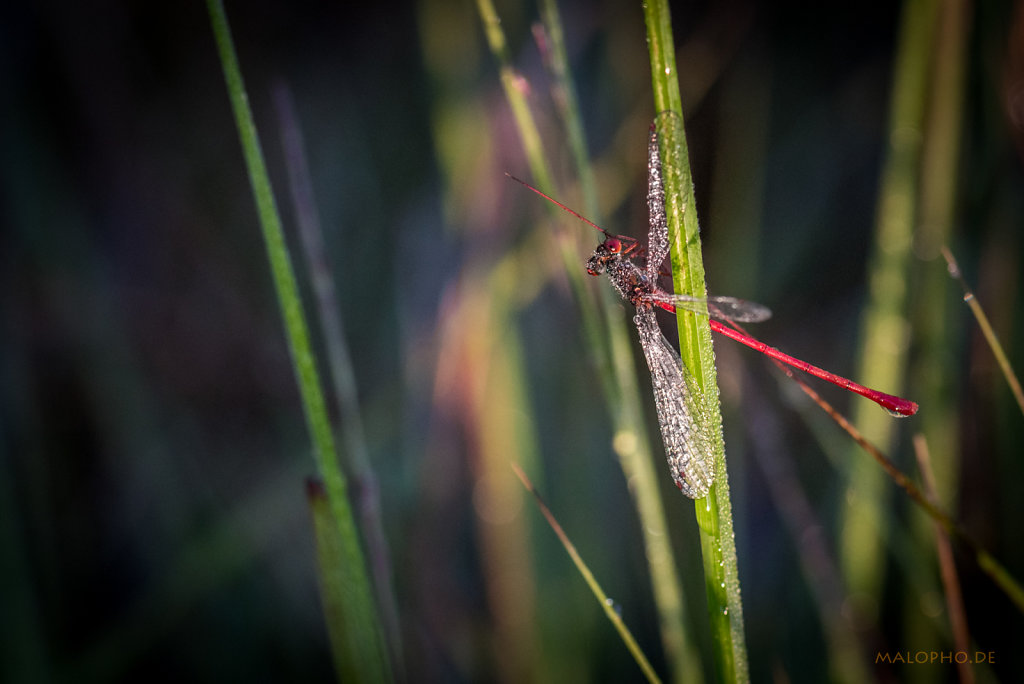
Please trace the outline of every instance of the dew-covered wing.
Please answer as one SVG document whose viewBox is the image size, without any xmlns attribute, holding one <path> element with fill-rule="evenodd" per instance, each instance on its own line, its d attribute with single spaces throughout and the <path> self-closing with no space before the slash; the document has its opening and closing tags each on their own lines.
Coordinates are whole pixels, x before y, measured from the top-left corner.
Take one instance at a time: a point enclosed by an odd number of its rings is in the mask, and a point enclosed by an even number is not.
<svg viewBox="0 0 1024 684">
<path fill-rule="evenodd" d="M 698 391 L 692 383 L 688 385 L 684 377 L 685 370 L 679 357 L 662 335 L 653 312 L 649 310 L 639 310 L 634 318 L 651 375 L 657 413 L 666 455 L 674 481 L 686 496 L 696 499 L 705 497 L 714 479 L 714 472 L 711 453 L 705 438 L 699 410 L 691 410 L 691 406 L 702 406 L 698 396 L 690 400 L 691 393 Z"/>
<path fill-rule="evenodd" d="M 649 228 L 647 252 L 646 275 L 654 282 L 658 280 L 659 271 L 669 252 L 669 243 L 664 193 L 659 153 L 658 136 L 653 125 L 650 132 L 648 150 L 648 193 L 647 198 L 649 214 Z"/>
</svg>

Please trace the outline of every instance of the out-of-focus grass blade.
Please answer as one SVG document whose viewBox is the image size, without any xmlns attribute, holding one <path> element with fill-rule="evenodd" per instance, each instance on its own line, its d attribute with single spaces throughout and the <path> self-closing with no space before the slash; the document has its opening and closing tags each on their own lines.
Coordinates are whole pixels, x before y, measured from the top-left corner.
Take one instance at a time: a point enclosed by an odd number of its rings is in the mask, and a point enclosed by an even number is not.
<svg viewBox="0 0 1024 684">
<path fill-rule="evenodd" d="M 927 0 L 909 0 L 903 3 L 890 91 L 887 141 L 877 204 L 872 250 L 868 265 L 869 295 L 864 307 L 858 345 L 857 380 L 866 386 L 892 388 L 897 395 L 903 383 L 909 347 L 908 286 L 916 221 L 920 215 L 921 153 L 928 99 L 930 67 L 937 35 L 938 3 Z M 885 534 L 888 511 L 882 475 L 862 459 L 852 460 L 847 493 L 841 513 L 840 561 L 855 610 L 867 615 L 882 590 L 886 567 L 881 536 Z M 870 441 L 887 449 L 894 439 L 896 427 L 888 415 L 875 411 L 873 407 L 858 401 L 853 413 L 853 421 Z"/>
<path fill-rule="evenodd" d="M 389 547 L 384 533 L 377 476 L 370 463 L 358 401 L 354 372 L 335 291 L 335 281 L 329 261 L 311 182 L 302 131 L 290 90 L 282 81 L 274 89 L 274 98 L 279 117 L 291 196 L 306 263 L 306 270 L 312 282 L 320 327 L 322 333 L 338 411 L 338 423 L 344 447 L 342 454 L 351 478 L 355 509 L 366 544 L 377 599 L 394 663 L 400 669 L 402 661 L 401 635 L 397 605 L 393 590 Z"/>
<path fill-rule="evenodd" d="M 663 502 L 659 489 L 659 474 L 654 467 L 650 443 L 644 432 L 643 413 L 627 319 L 612 291 L 606 284 L 596 290 L 597 298 L 583 283 L 581 259 L 576 247 L 578 235 L 558 238 L 562 260 L 581 314 L 587 345 L 597 359 L 597 366 L 616 436 L 616 453 L 632 492 L 639 516 L 665 650 L 677 680 L 695 682 L 701 675 L 696 648 L 686 638 L 683 596 L 674 555 L 671 548 Z M 490 0 L 478 0 L 478 7 L 491 50 L 500 65 L 502 84 L 514 115 L 534 181 L 540 189 L 551 194 L 553 182 L 535 122 L 530 111 L 521 79 L 511 64 L 501 23 Z M 596 197 L 592 172 L 586 155 L 578 106 L 574 97 L 557 10 L 552 1 L 542 7 L 550 44 L 550 56 L 557 87 L 563 94 L 563 115 L 585 197 Z M 588 201 L 586 211 L 597 219 L 596 202 Z"/>
<path fill-rule="evenodd" d="M 345 592 L 338 574 L 331 570 L 344 562 L 344 555 L 341 547 L 339 531 L 334 521 L 322 482 L 309 478 L 306 487 L 307 499 L 312 520 L 317 558 L 317 574 L 320 587 L 321 599 L 334 665 L 339 681 L 359 681 L 359 671 L 345 655 L 348 648 L 347 644 L 345 612 Z"/>
</svg>

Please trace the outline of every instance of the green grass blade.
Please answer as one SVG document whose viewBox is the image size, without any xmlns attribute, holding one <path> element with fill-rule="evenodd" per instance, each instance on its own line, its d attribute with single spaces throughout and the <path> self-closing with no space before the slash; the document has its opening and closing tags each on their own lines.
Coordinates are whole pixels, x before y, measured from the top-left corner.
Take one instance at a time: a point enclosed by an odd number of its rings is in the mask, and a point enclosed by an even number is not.
<svg viewBox="0 0 1024 684">
<path fill-rule="evenodd" d="M 218 0 L 207 0 L 208 10 L 254 194 L 272 273 L 288 336 L 289 347 L 301 393 L 305 415 L 313 438 L 316 461 L 324 481 L 331 512 L 339 535 L 342 563 L 325 571 L 336 574 L 339 587 L 344 594 L 342 612 L 346 653 L 338 657 L 349 664 L 345 671 L 358 673 L 360 681 L 391 681 L 391 673 L 379 620 L 374 605 L 352 512 L 347 500 L 346 481 L 338 463 L 332 434 L 305 320 L 276 205 L 222 3 Z"/>
<path fill-rule="evenodd" d="M 707 321 L 690 313 L 677 316 L 682 360 L 704 392 L 709 435 L 717 480 L 706 498 L 695 502 L 697 519 L 701 534 L 705 580 L 718 681 L 748 681 L 749 675 L 743 626 L 743 616 L 722 432 L 713 348 Z M 650 56 L 655 109 L 658 114 L 666 209 L 668 219 L 675 292 L 702 296 L 706 293 L 699 228 L 684 132 L 673 36 L 667 0 L 651 0 L 644 5 Z"/>
<path fill-rule="evenodd" d="M 928 0 L 909 0 L 904 6 L 891 95 L 888 148 L 883 168 L 877 213 L 874 244 L 868 274 L 870 293 L 862 323 L 857 379 L 865 385 L 898 393 L 903 383 L 909 328 L 907 320 L 908 283 L 914 227 L 918 214 L 917 198 L 921 175 L 920 156 L 927 97 L 928 72 L 934 43 L 938 3 Z M 885 529 L 884 476 L 869 462 L 852 453 L 849 492 L 842 510 L 841 563 L 852 596 L 874 601 L 881 590 L 884 568 L 882 535 Z M 896 422 L 868 402 L 856 403 L 853 422 L 869 441 L 887 451 L 895 436 Z"/>
</svg>

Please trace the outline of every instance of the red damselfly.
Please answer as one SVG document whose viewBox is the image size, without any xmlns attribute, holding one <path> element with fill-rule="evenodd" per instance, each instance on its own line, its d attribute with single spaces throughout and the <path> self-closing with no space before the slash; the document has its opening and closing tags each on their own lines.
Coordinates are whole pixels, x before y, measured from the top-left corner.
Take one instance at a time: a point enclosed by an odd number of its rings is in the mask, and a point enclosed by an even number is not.
<svg viewBox="0 0 1024 684">
<path fill-rule="evenodd" d="M 634 320 L 651 375 L 659 424 L 673 479 L 682 492 L 693 499 L 705 496 L 714 480 L 714 471 L 707 439 L 707 409 L 702 392 L 660 330 L 654 314 L 654 306 L 672 312 L 681 309 L 710 317 L 710 327 L 715 331 L 784 363 L 868 398 L 898 417 L 914 415 L 919 408 L 915 402 L 872 389 L 788 355 L 720 321 L 736 323 L 762 321 L 770 317 L 770 311 L 762 305 L 731 297 L 711 296 L 704 298 L 666 292 L 658 286 L 661 267 L 668 255 L 669 247 L 657 131 L 652 124 L 648 147 L 648 191 L 649 233 L 646 251 L 636 238 L 612 234 L 546 194 L 514 176 L 508 176 L 601 232 L 604 238 L 587 262 L 587 270 L 592 276 L 606 273 L 618 293 L 637 309 Z M 643 269 L 635 262 L 641 259 L 645 262 Z"/>
</svg>

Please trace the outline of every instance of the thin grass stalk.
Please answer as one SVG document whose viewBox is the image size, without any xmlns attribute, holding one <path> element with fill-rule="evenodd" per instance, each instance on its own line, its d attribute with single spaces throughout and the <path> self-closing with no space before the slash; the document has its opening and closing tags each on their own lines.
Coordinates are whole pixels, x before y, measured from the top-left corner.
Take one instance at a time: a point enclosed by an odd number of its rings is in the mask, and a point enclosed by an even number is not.
<svg viewBox="0 0 1024 684">
<path fill-rule="evenodd" d="M 550 48 L 546 60 L 554 77 L 554 102 L 558 108 L 566 128 L 568 147 L 571 153 L 583 196 L 584 214 L 601 226 L 602 220 L 597 199 L 597 185 L 587 149 L 582 119 L 574 82 L 571 76 L 560 15 L 556 0 L 541 0 L 540 9 Z"/>
<path fill-rule="evenodd" d="M 311 277 L 319 321 L 333 385 L 340 431 L 344 446 L 342 457 L 347 466 L 360 528 L 365 539 L 376 596 L 391 653 L 392 662 L 400 669 L 402 662 L 401 634 L 397 605 L 393 589 L 390 553 L 380 509 L 378 480 L 370 463 L 351 360 L 334 285 L 335 281 L 329 261 L 309 171 L 302 131 L 290 90 L 282 81 L 274 89 L 274 100 L 280 122 L 283 151 L 288 173 L 290 193 L 308 272 Z"/>
<path fill-rule="evenodd" d="M 498 62 L 500 78 L 506 98 L 509 103 L 524 150 L 534 184 L 541 190 L 550 195 L 555 194 L 553 179 L 544 151 L 540 134 L 529 107 L 523 81 L 512 65 L 502 25 L 491 0 L 476 0 L 490 50 Z M 579 304 L 588 346 L 598 359 L 599 373 L 605 394 L 609 396 L 618 396 L 619 390 L 607 369 L 613 368 L 615 364 L 609 345 L 605 340 L 596 307 L 585 285 L 576 250 L 575 232 L 567 235 L 564 231 L 557 236 L 560 253 L 573 294 Z M 552 211 L 558 211 L 553 207 L 548 207 Z"/>
<path fill-rule="evenodd" d="M 858 379 L 867 386 L 886 388 L 899 394 L 906 362 L 909 333 L 907 314 L 909 272 L 921 172 L 921 150 L 930 61 L 935 40 L 938 3 L 931 0 L 908 0 L 904 5 L 898 41 L 890 104 L 888 147 L 882 172 L 872 255 L 868 264 L 869 298 L 865 307 L 858 349 Z M 852 457 L 848 492 L 841 514 L 840 560 L 852 596 L 861 599 L 858 608 L 867 616 L 881 590 L 884 572 L 883 545 L 887 515 L 884 480 L 878 470 L 862 459 Z M 891 445 L 897 426 L 888 415 L 861 401 L 856 404 L 853 421 L 873 444 Z"/>
<path fill-rule="evenodd" d="M 964 300 L 968 305 L 978 324 L 993 354 L 1022 413 L 1024 413 L 1024 394 L 1019 380 L 1003 348 L 982 307 L 962 275 L 957 261 L 951 251 L 946 247 L 942 247 L 942 253 L 947 263 L 950 276 L 958 280 L 964 292 Z"/>
<path fill-rule="evenodd" d="M 498 62 L 502 86 L 511 109 L 531 173 L 533 183 L 546 194 L 556 195 L 552 175 L 544 151 L 541 136 L 527 102 L 525 83 L 512 65 L 502 25 L 491 0 L 476 0 L 490 50 Z M 621 401 L 621 390 L 614 371 L 624 365 L 621 356 L 617 356 L 604 332 L 594 297 L 585 285 L 576 247 L 576 232 L 563 231 L 557 235 L 559 251 L 571 289 L 581 312 L 588 349 L 595 355 L 604 393 L 617 406 Z M 605 311 L 611 307 L 611 299 L 604 295 Z M 558 209 L 550 204 L 549 211 L 557 215 Z M 504 270 L 507 265 L 503 263 L 495 270 Z M 520 259 L 514 258 L 510 263 L 519 263 Z M 615 340 L 618 336 L 612 335 L 610 339 Z"/>
<path fill-rule="evenodd" d="M 614 601 L 607 596 L 572 542 L 530 480 L 518 465 L 512 463 L 513 470 L 524 486 L 533 497 L 539 509 L 560 541 L 601 606 L 605 613 L 648 681 L 653 682 L 661 681 L 617 610 Z"/>
<path fill-rule="evenodd" d="M 636 373 L 628 325 L 610 287 L 601 287 L 598 305 L 603 307 L 616 394 L 607 393 L 606 397 L 613 419 L 616 435 L 633 435 L 632 439 L 618 439 L 616 450 L 639 515 L 663 646 L 675 681 L 697 683 L 703 679 L 698 652 L 687 634 L 685 608 L 678 570 L 668 532 L 667 519 L 658 479 L 664 470 L 658 470 L 651 444 L 643 428 L 642 400 Z M 541 10 L 548 38 L 550 67 L 555 79 L 556 100 L 568 133 L 569 145 L 582 189 L 587 216 L 600 223 L 596 183 L 587 153 L 579 104 L 570 72 L 561 21 L 556 0 L 543 0 Z"/>
<path fill-rule="evenodd" d="M 341 564 L 324 570 L 336 576 L 343 595 L 342 622 L 332 627 L 342 630 L 346 652 L 338 658 L 347 665 L 346 672 L 357 674 L 361 681 L 387 682 L 392 678 L 381 626 L 374 604 L 353 515 L 347 499 L 346 480 L 339 466 L 332 433 L 295 278 L 281 227 L 281 223 L 262 153 L 222 1 L 208 0 L 207 5 L 251 183 L 277 294 L 285 323 L 291 356 L 302 398 L 305 416 L 313 439 L 315 456 L 325 487 L 339 537 Z"/>
<path fill-rule="evenodd" d="M 507 43 L 500 19 L 491 0 L 477 0 L 477 6 L 490 50 L 498 61 L 502 86 L 513 113 L 534 181 L 540 189 L 547 191 L 553 190 L 552 174 L 544 160 L 542 140 L 531 114 L 521 78 L 512 65 Z"/>
<path fill-rule="evenodd" d="M 588 348 L 596 355 L 603 391 L 609 405 L 615 433 L 614 447 L 636 502 L 652 580 L 653 591 L 659 614 L 662 641 L 678 681 L 698 681 L 701 675 L 695 649 L 685 637 L 682 593 L 678 583 L 678 573 L 667 532 L 667 523 L 656 473 L 652 465 L 651 450 L 645 431 L 633 354 L 626 321 L 609 287 L 598 288 L 598 304 L 583 282 L 583 269 L 575 237 L 559 240 L 562 259 L 583 319 Z M 538 187 L 549 194 L 553 192 L 550 172 L 520 79 L 511 65 L 501 24 L 489 0 L 478 0 L 478 6 L 491 49 L 499 63 L 502 82 L 521 136 L 534 180 Z M 578 105 L 565 108 L 566 117 L 576 119 L 580 131 Z M 562 40 L 554 41 L 555 50 L 564 54 Z M 580 172 L 580 177 L 585 180 L 589 174 Z M 600 325 L 601 311 L 605 325 Z M 551 34 L 561 36 L 558 29 Z"/>
<path fill-rule="evenodd" d="M 933 524 L 936 548 L 954 645 L 957 651 L 967 653 L 970 646 L 970 640 L 965 608 L 949 535 L 938 523 Z M 922 480 L 924 494 L 933 500 L 938 500 L 934 474 L 931 465 L 930 451 L 924 435 L 919 433 L 914 438 L 914 448 Z M 973 684 L 975 680 L 971 666 L 965 662 L 957 662 L 959 677 L 962 684 Z"/>
<path fill-rule="evenodd" d="M 979 566 L 1016 606 L 1024 614 L 1024 587 L 992 556 L 981 545 L 976 539 L 936 502 L 924 494 L 921 489 L 872 443 L 850 422 L 791 369 L 776 361 L 776 365 L 791 379 L 849 435 L 857 445 L 874 459 L 888 477 L 907 494 L 909 498 L 950 535 L 966 545 L 972 552 Z"/>
<path fill-rule="evenodd" d="M 743 627 L 743 616 L 733 527 L 713 348 L 707 319 L 685 313 L 677 315 L 681 354 L 684 364 L 703 390 L 716 479 L 707 497 L 694 503 L 701 537 L 716 676 L 719 681 L 748 681 L 749 673 Z M 650 0 L 644 5 L 650 56 L 655 109 L 661 122 L 660 134 L 662 165 L 674 285 L 677 293 L 705 296 L 706 292 L 698 222 L 684 130 L 670 14 L 667 0 Z"/>
<path fill-rule="evenodd" d="M 801 390 L 829 416 L 833 422 L 848 434 L 860 448 L 873 458 L 887 476 L 906 493 L 909 498 L 946 533 L 969 548 L 982 571 L 986 573 L 997 587 L 1024 613 L 1024 587 L 993 557 L 982 547 L 979 541 L 960 525 L 943 509 L 934 496 L 926 495 L 875 446 L 871 443 L 840 413 L 789 367 L 778 361 L 773 361 L 780 371 L 799 386 Z M 832 457 L 832 462 L 838 466 L 839 458 Z M 825 438 L 818 438 L 824 444 Z M 733 326 L 742 331 L 741 326 Z M 903 556 L 911 555 L 904 552 Z"/>
</svg>

